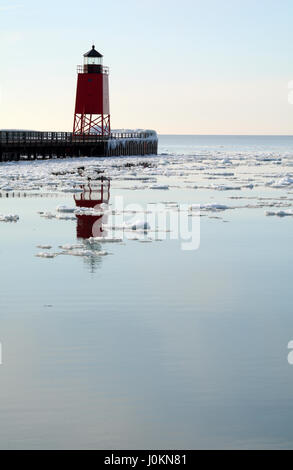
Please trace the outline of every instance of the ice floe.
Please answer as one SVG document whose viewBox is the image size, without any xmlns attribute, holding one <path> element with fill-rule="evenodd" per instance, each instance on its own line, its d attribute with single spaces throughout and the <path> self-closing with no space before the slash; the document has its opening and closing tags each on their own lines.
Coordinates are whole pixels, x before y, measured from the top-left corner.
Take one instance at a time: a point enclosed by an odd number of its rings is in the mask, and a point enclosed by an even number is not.
<svg viewBox="0 0 293 470">
<path fill-rule="evenodd" d="M 40 252 L 34 255 L 39 258 L 52 259 L 58 257 L 56 256 L 64 255 L 78 257 L 87 257 L 106 256 L 109 254 L 107 251 L 103 250 L 90 249 L 90 247 L 87 247 L 86 244 L 65 244 L 58 247 L 63 251 L 59 252 L 54 252 L 56 253 L 46 251 Z M 38 248 L 42 247 L 40 245 Z"/>
<path fill-rule="evenodd" d="M 75 215 L 80 216 L 90 216 L 97 217 L 101 216 L 105 214 L 105 211 L 92 209 L 93 208 L 79 208 L 74 211 Z"/>
<path fill-rule="evenodd" d="M 56 210 L 40 211 L 39 215 L 44 218 L 58 220 L 76 220 L 76 216 L 89 216 L 100 217 L 105 214 L 117 214 L 106 205 L 96 209 L 76 208 L 64 204 L 65 199 L 73 201 L 73 195 L 82 192 L 82 185 L 100 185 L 102 176 L 110 178 L 113 190 L 123 189 L 131 191 L 149 191 L 152 198 L 156 197 L 155 191 L 186 191 L 186 202 L 190 205 L 194 200 L 192 194 L 196 193 L 196 200 L 202 191 L 206 204 L 202 204 L 200 210 L 209 218 L 209 212 L 219 212 L 235 208 L 258 209 L 262 207 L 273 208 L 286 212 L 291 210 L 292 203 L 281 203 L 280 196 L 293 191 L 293 153 L 286 151 L 274 152 L 263 149 L 237 150 L 229 150 L 220 147 L 215 150 L 206 149 L 194 150 L 188 155 L 164 150 L 159 156 L 151 156 L 92 158 L 38 161 L 22 161 L 13 163 L 1 162 L 0 167 L 0 198 L 17 195 L 19 191 L 29 194 L 43 194 L 62 195 L 63 205 L 58 206 Z M 233 206 L 226 204 L 227 200 L 234 191 L 244 195 L 249 191 L 255 200 L 245 205 Z M 270 202 L 257 200 L 260 191 L 269 191 L 277 194 L 275 200 Z M 124 225 L 122 229 L 136 232 L 144 229 L 133 223 L 134 228 Z M 17 221 L 9 216 L 0 216 L 0 222 Z M 177 212 L 179 206 L 175 205 L 169 208 Z M 213 198 L 217 199 L 218 204 L 213 204 Z M 193 216 L 197 208 L 190 211 Z M 127 213 L 126 210 L 119 213 Z"/>
<path fill-rule="evenodd" d="M 135 231 L 138 230 L 142 230 L 144 231 L 151 230 L 151 227 L 149 223 L 145 221 L 144 221 L 139 220 L 127 226 L 127 228 L 128 228 Z"/>
<path fill-rule="evenodd" d="M 276 188 L 280 188 L 287 187 L 293 185 L 293 178 L 289 176 L 287 176 L 275 182 L 273 181 L 271 185 L 272 187 Z"/>
<path fill-rule="evenodd" d="M 58 206 L 56 210 L 58 211 L 56 212 L 65 213 L 74 213 L 76 209 L 75 207 L 73 208 L 68 206 L 62 205 L 64 206 Z"/>
<path fill-rule="evenodd" d="M 168 185 L 154 185 L 149 187 L 151 188 L 149 189 L 156 190 L 169 190 L 170 188 L 170 186 Z"/>
<path fill-rule="evenodd" d="M 101 256 L 107 256 L 108 254 L 108 252 L 104 251 L 96 251 L 84 249 L 75 250 L 75 249 L 73 250 L 69 250 L 63 253 L 64 254 L 78 257 L 82 257 Z"/>
<path fill-rule="evenodd" d="M 293 211 L 266 211 L 266 216 L 274 216 L 281 217 L 293 216 Z"/>
<path fill-rule="evenodd" d="M 56 215 L 51 212 L 39 212 L 40 216 L 44 218 L 51 219 L 56 217 Z"/>
<path fill-rule="evenodd" d="M 57 214 L 55 217 L 56 219 L 61 220 L 74 220 L 75 222 L 76 218 L 75 216 L 72 216 L 60 213 L 61 214 Z"/>
<path fill-rule="evenodd" d="M 41 252 L 37 254 L 36 253 L 36 257 L 48 259 L 52 259 L 56 257 L 58 255 L 55 253 Z"/>
<path fill-rule="evenodd" d="M 72 215 L 68 215 L 68 213 L 64 212 L 60 212 L 56 214 L 55 214 L 49 211 L 47 212 L 38 211 L 39 215 L 43 218 L 49 219 L 66 220 L 76 220 L 76 217 Z"/>
<path fill-rule="evenodd" d="M 0 213 L 0 222 L 18 222 L 19 220 L 19 216 L 17 215 L 1 215 Z"/>
<path fill-rule="evenodd" d="M 123 239 L 121 238 L 102 237 L 101 237 L 92 237 L 88 239 L 89 243 L 119 243 L 123 242 Z"/>
<path fill-rule="evenodd" d="M 69 251 L 76 250 L 81 250 L 85 247 L 84 246 L 83 244 L 67 244 L 63 245 L 60 245 L 59 248 L 63 250 Z"/>
<path fill-rule="evenodd" d="M 189 208 L 190 211 L 197 211 L 197 212 L 201 210 L 208 211 L 225 211 L 225 210 L 233 208 L 233 207 L 221 204 L 211 203 L 207 204 L 203 204 L 191 205 Z"/>
</svg>

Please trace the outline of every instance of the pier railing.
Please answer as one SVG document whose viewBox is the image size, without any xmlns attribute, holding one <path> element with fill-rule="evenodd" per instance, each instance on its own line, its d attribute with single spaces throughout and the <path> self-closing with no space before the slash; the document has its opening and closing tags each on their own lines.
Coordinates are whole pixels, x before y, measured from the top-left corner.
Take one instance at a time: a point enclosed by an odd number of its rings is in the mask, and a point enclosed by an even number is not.
<svg viewBox="0 0 293 470">
<path fill-rule="evenodd" d="M 117 156 L 144 155 L 157 154 L 158 146 L 158 140 L 155 131 L 122 131 L 112 132 L 110 135 L 104 136 L 98 134 L 82 135 L 75 135 L 70 132 L 44 132 L 12 130 L 2 130 L 0 133 L 0 162 L 11 161 L 18 161 L 22 159 L 36 159 L 80 157 Z"/>
<path fill-rule="evenodd" d="M 0 131 L 0 144 L 16 144 L 39 143 L 57 142 L 72 143 L 72 133 L 62 132 L 44 132 L 22 131 Z"/>
<path fill-rule="evenodd" d="M 70 132 L 47 132 L 25 131 L 4 131 L 0 131 L 0 144 L 15 144 L 19 145 L 24 144 L 36 144 L 60 143 L 64 144 L 81 143 L 95 143 L 104 142 L 113 139 L 146 139 L 150 137 L 150 134 L 146 132 L 114 132 L 109 135 L 89 134 L 91 135 L 74 135 Z"/>
</svg>

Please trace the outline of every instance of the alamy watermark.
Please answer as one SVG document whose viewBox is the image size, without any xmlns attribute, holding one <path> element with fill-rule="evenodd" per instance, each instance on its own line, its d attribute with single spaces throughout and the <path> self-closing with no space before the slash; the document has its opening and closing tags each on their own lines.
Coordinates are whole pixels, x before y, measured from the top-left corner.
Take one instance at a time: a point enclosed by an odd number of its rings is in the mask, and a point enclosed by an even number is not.
<svg viewBox="0 0 293 470">
<path fill-rule="evenodd" d="M 293 365 L 293 340 L 288 343 L 288 349 L 291 350 L 289 354 L 288 355 L 288 361 L 289 365 Z"/>
<path fill-rule="evenodd" d="M 200 245 L 200 205 L 196 205 L 171 203 L 156 203 L 143 206 L 137 203 L 125 204 L 123 196 L 115 196 L 113 205 L 109 206 L 105 204 L 95 206 L 92 213 L 102 215 L 102 220 L 103 236 L 118 239 L 130 239 L 137 238 L 145 241 L 152 240 L 180 240 L 181 249 L 185 251 L 193 251 L 199 249 Z M 93 226 L 92 232 L 94 237 L 101 237 L 101 220 L 97 220 Z"/>
</svg>

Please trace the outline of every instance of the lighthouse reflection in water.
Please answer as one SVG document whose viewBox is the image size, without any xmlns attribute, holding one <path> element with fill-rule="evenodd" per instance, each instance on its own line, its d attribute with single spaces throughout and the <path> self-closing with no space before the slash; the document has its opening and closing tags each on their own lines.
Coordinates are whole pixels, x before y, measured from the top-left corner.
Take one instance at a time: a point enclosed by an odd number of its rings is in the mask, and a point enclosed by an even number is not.
<svg viewBox="0 0 293 470">
<path fill-rule="evenodd" d="M 74 196 L 75 203 L 77 208 L 88 209 L 90 210 L 81 214 L 77 214 L 77 238 L 85 240 L 94 237 L 100 237 L 104 236 L 103 225 L 107 223 L 107 215 L 104 214 L 98 215 L 90 213 L 92 208 L 96 212 L 102 211 L 102 204 L 108 204 L 110 199 L 110 179 L 102 177 L 100 181 L 96 181 L 90 184 L 81 186 L 83 192 Z"/>
</svg>

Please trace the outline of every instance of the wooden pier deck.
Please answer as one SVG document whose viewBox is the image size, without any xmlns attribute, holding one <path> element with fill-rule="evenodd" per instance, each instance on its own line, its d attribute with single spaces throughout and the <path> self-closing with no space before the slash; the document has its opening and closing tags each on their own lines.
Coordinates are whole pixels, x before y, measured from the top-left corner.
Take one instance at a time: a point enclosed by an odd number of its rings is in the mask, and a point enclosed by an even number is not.
<svg viewBox="0 0 293 470">
<path fill-rule="evenodd" d="M 156 133 L 152 131 L 113 133 L 109 136 L 93 135 L 76 136 L 68 132 L 44 132 L 4 130 L 0 132 L 0 162 L 11 161 L 43 159 L 59 158 L 78 157 L 115 156 L 146 155 L 157 154 L 158 146 L 158 141 Z"/>
</svg>

